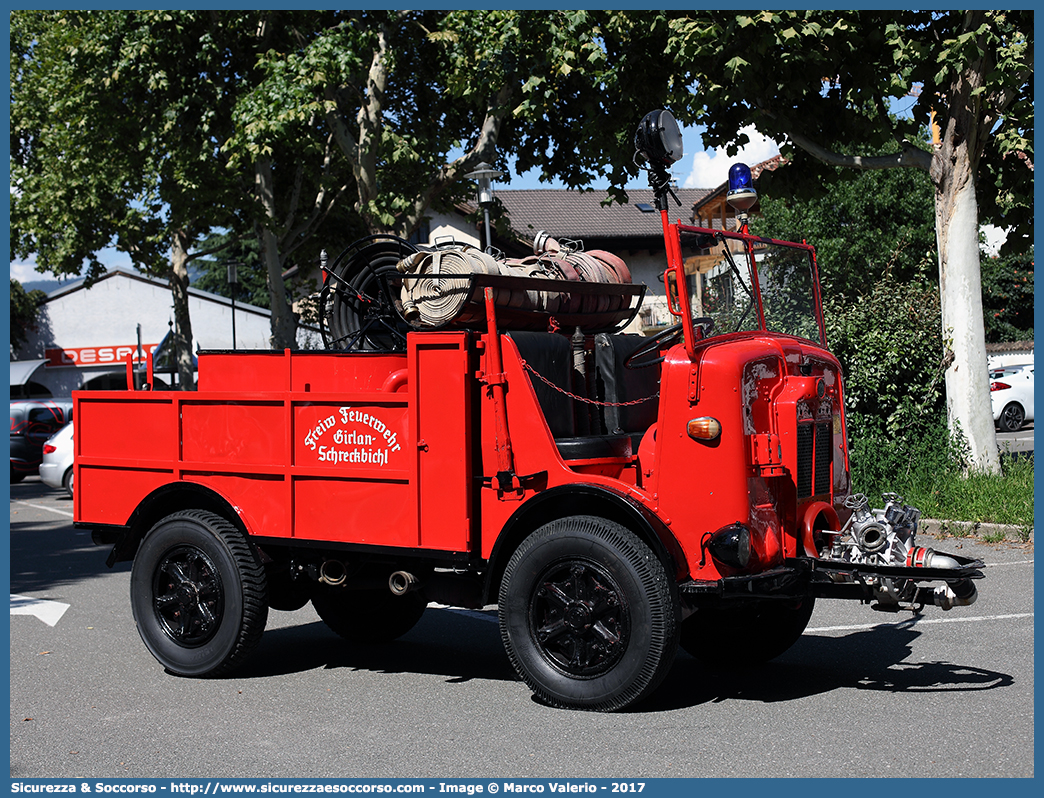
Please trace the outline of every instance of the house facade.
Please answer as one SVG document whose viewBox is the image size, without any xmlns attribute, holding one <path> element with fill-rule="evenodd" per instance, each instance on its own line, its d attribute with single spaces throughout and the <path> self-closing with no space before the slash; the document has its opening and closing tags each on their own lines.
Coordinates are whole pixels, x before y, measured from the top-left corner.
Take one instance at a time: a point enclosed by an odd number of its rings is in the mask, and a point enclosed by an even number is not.
<svg viewBox="0 0 1044 798">
<path fill-rule="evenodd" d="M 77 389 L 121 389 L 126 387 L 126 357 L 139 358 L 143 352 L 161 352 L 173 329 L 173 308 L 169 283 L 135 272 L 115 269 L 87 287 L 80 280 L 51 292 L 41 307 L 37 326 L 11 363 L 11 397 L 68 396 Z M 188 290 L 194 349 L 269 349 L 270 312 L 266 309 L 235 303 L 235 345 L 232 338 L 233 320 L 231 299 L 192 288 Z M 160 373 L 157 384 L 169 384 L 172 375 Z"/>
</svg>

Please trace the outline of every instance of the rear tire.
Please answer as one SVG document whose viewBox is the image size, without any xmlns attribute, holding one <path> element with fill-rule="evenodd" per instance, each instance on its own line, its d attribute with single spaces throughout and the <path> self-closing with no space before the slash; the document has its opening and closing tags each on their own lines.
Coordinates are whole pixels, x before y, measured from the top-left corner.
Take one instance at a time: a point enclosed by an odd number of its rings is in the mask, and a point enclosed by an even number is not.
<svg viewBox="0 0 1044 798">
<path fill-rule="evenodd" d="M 556 520 L 536 530 L 512 555 L 502 579 L 499 597 L 501 635 L 512 665 L 539 699 L 553 706 L 604 711 L 616 711 L 642 700 L 657 687 L 671 667 L 677 647 L 678 606 L 664 566 L 645 543 L 623 526 L 598 517 L 578 516 Z"/>
<path fill-rule="evenodd" d="M 259 641 L 267 620 L 266 584 L 263 566 L 244 536 L 227 520 L 210 512 L 191 510 L 173 514 L 161 520 L 145 536 L 134 559 L 131 575 L 131 606 L 138 631 L 149 650 L 166 669 L 178 675 L 199 677 L 224 675 L 242 663 Z"/>
<path fill-rule="evenodd" d="M 815 605 L 815 598 L 807 597 L 796 601 L 766 600 L 731 608 L 701 609 L 684 621 L 681 630 L 681 646 L 688 653 L 705 664 L 721 667 L 741 667 L 763 663 L 784 653 L 800 638 L 809 621 Z"/>
<path fill-rule="evenodd" d="M 1022 427 L 1025 421 L 1025 412 L 1021 405 L 1016 402 L 1011 402 L 1004 407 L 1001 413 L 998 421 L 998 425 L 1003 432 L 1016 432 Z"/>
<path fill-rule="evenodd" d="M 414 591 L 398 597 L 387 589 L 352 590 L 345 588 L 322 587 L 312 597 L 312 603 L 318 615 L 331 630 L 350 642 L 363 644 L 389 642 L 405 634 L 417 624 L 426 609 L 427 602 L 421 593 Z"/>
<path fill-rule="evenodd" d="M 73 497 L 74 493 L 73 481 L 74 475 L 74 470 L 71 466 L 64 474 L 62 484 L 64 489 L 68 496 Z"/>
</svg>

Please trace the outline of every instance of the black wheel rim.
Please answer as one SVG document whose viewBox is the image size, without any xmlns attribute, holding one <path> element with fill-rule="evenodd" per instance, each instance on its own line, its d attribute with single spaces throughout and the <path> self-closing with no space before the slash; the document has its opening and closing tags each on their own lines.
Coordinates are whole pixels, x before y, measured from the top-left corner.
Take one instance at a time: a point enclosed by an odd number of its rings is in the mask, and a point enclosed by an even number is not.
<svg viewBox="0 0 1044 798">
<path fill-rule="evenodd" d="M 593 678 L 610 671 L 626 651 L 630 633 L 629 612 L 625 596 L 612 576 L 599 564 L 583 560 L 570 560 L 552 565 L 545 570 L 536 584 L 529 611 L 530 631 L 539 651 L 553 667 L 574 678 Z"/>
<path fill-rule="evenodd" d="M 207 554 L 196 547 L 184 545 L 168 551 L 157 565 L 153 580 L 153 607 L 161 628 L 168 637 L 181 646 L 190 647 L 203 645 L 212 638 L 220 626 L 224 608 L 222 583 L 217 567 Z"/>
</svg>

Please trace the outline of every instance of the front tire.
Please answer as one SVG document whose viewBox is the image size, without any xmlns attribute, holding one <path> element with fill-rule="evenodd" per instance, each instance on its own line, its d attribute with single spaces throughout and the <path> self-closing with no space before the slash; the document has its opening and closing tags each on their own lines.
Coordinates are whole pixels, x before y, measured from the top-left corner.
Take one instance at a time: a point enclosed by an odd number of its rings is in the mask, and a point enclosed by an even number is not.
<svg viewBox="0 0 1044 798">
<path fill-rule="evenodd" d="M 244 536 L 226 519 L 209 512 L 193 510 L 173 514 L 161 520 L 145 536 L 134 559 L 131 576 L 131 605 L 137 629 L 148 649 L 166 669 L 178 675 L 199 677 L 224 675 L 242 663 L 259 641 L 267 620 L 266 584 L 263 566 Z"/>
<path fill-rule="evenodd" d="M 645 543 L 623 526 L 597 517 L 579 516 L 556 520 L 534 531 L 513 554 L 504 573 L 499 596 L 500 633 L 512 665 L 538 698 L 551 706 L 604 711 L 620 710 L 645 698 L 659 685 L 673 663 L 678 641 L 678 607 L 664 566 Z"/>
<path fill-rule="evenodd" d="M 795 600 L 765 600 L 730 608 L 708 608 L 699 610 L 682 623 L 680 643 L 683 649 L 695 658 L 706 664 L 718 667 L 741 667 L 759 664 L 779 656 L 791 647 L 802 635 L 814 610 L 815 600 L 811 596 Z"/>
</svg>

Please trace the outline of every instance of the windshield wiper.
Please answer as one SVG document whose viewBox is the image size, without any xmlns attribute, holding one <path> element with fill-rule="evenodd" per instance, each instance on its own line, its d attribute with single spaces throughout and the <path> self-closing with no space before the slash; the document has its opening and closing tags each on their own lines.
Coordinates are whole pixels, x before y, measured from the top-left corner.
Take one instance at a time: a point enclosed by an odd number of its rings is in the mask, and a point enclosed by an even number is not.
<svg viewBox="0 0 1044 798">
<path fill-rule="evenodd" d="M 728 247 L 725 236 L 719 231 L 715 236 L 723 246 L 723 253 L 730 266 L 730 270 L 735 276 L 737 280 L 750 299 L 747 306 L 744 310 L 734 330 L 738 331 L 742 328 L 755 300 L 751 290 L 744 281 Z"/>
</svg>

